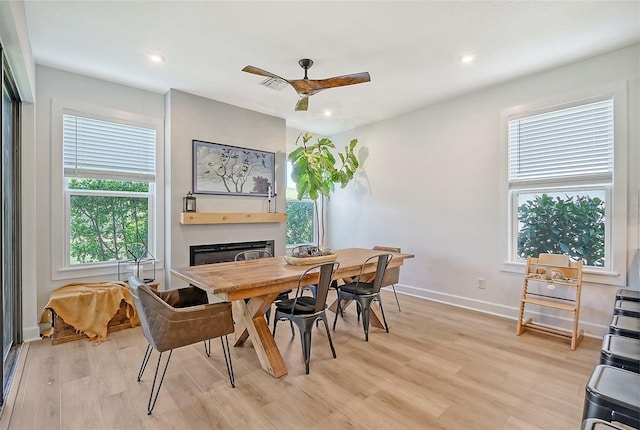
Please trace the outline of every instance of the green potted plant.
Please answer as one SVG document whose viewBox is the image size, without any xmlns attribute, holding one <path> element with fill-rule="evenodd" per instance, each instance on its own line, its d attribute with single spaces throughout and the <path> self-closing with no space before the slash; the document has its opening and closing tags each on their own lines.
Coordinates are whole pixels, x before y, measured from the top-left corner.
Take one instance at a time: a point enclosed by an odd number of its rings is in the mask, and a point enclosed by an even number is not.
<svg viewBox="0 0 640 430">
<path fill-rule="evenodd" d="M 320 198 L 323 203 L 325 198 L 329 199 L 331 194 L 335 189 L 335 184 L 339 184 L 344 189 L 351 180 L 359 166 L 359 162 L 354 152 L 358 139 L 351 140 L 349 144 L 345 146 L 344 151 L 337 153 L 341 164 L 336 168 L 337 160 L 334 155 L 335 145 L 329 138 L 319 138 L 316 143 L 309 143 L 314 135 L 308 132 L 299 136 L 296 141 L 297 148 L 290 153 L 288 158 L 292 165 L 292 172 L 291 177 L 296 185 L 297 196 L 298 200 L 306 198 L 316 201 Z M 325 230 L 324 215 L 324 204 L 322 211 L 318 215 L 318 204 L 315 205 L 316 217 L 320 222 L 322 234 L 318 239 L 319 248 L 324 248 L 324 234 Z"/>
</svg>

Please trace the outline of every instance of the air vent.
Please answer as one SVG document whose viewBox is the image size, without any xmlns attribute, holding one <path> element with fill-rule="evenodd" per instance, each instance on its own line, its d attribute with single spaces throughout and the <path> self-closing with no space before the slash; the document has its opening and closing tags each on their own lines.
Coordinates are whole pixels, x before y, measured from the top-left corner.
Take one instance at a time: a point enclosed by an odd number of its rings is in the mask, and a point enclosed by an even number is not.
<svg viewBox="0 0 640 430">
<path fill-rule="evenodd" d="M 261 82 L 260 81 L 260 85 L 279 91 L 286 87 L 289 84 L 285 81 L 280 79 L 270 77 Z"/>
</svg>

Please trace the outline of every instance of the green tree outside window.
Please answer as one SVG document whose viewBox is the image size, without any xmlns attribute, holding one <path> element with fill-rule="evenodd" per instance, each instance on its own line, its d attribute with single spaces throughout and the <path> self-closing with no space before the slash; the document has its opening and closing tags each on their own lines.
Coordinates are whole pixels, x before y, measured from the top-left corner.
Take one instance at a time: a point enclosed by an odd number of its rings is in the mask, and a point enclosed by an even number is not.
<svg viewBox="0 0 640 430">
<path fill-rule="evenodd" d="M 584 264 L 590 266 L 603 267 L 605 263 L 605 202 L 599 197 L 587 195 L 579 195 L 551 196 L 546 193 L 529 198 L 518 206 L 518 258 L 536 257 L 541 253 L 549 253 L 566 254 L 576 260 L 582 260 Z"/>
<path fill-rule="evenodd" d="M 74 178 L 69 180 L 68 188 L 71 192 L 70 201 L 70 256 L 71 264 L 78 264 L 112 261 L 130 258 L 129 247 L 141 244 L 148 248 L 148 229 L 149 183 L 139 182 Z M 84 195 L 80 193 L 74 194 L 72 190 L 84 190 L 110 192 L 114 195 Z M 118 196 L 118 192 L 133 193 L 134 196 Z M 140 198 L 134 195 L 140 193 Z"/>
</svg>

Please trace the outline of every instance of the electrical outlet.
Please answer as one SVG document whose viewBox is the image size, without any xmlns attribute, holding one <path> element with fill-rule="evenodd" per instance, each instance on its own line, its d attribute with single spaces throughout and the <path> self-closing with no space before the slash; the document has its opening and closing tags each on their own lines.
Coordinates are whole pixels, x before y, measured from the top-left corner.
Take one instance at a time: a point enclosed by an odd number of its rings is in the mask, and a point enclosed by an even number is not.
<svg viewBox="0 0 640 430">
<path fill-rule="evenodd" d="M 480 289 L 485 289 L 485 279 L 483 278 L 478 278 L 477 281 L 477 287 Z"/>
</svg>

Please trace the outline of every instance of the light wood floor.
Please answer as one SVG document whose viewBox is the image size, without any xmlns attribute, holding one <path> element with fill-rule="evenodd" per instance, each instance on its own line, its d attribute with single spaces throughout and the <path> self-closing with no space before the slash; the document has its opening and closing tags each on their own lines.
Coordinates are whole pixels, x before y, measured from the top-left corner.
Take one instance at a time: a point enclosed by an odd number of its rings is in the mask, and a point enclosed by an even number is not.
<svg viewBox="0 0 640 430">
<path fill-rule="evenodd" d="M 205 357 L 202 344 L 175 350 L 155 411 L 148 417 L 145 410 L 154 367 L 151 362 L 140 384 L 135 379 L 146 345 L 140 327 L 109 334 L 109 341 L 95 347 L 83 340 L 55 346 L 48 340 L 31 342 L 8 428 L 13 430 L 160 429 L 486 429 L 566 430 L 580 428 L 585 385 L 599 358 L 600 340 L 585 338 L 576 351 L 571 351 L 567 341 L 532 333 L 515 336 L 517 322 L 406 296 L 400 296 L 402 312 L 397 311 L 392 293 L 384 292 L 387 318 L 391 327 L 390 334 L 373 327 L 367 344 L 352 306 L 332 334 L 338 358 L 332 359 L 322 324 L 314 330 L 310 375 L 305 375 L 298 332 L 293 340 L 286 322 L 279 323 L 276 339 L 289 369 L 288 375 L 276 380 L 261 369 L 250 342 L 232 350 L 237 388 L 229 387 L 219 340 L 212 343 L 212 358 Z"/>
</svg>

